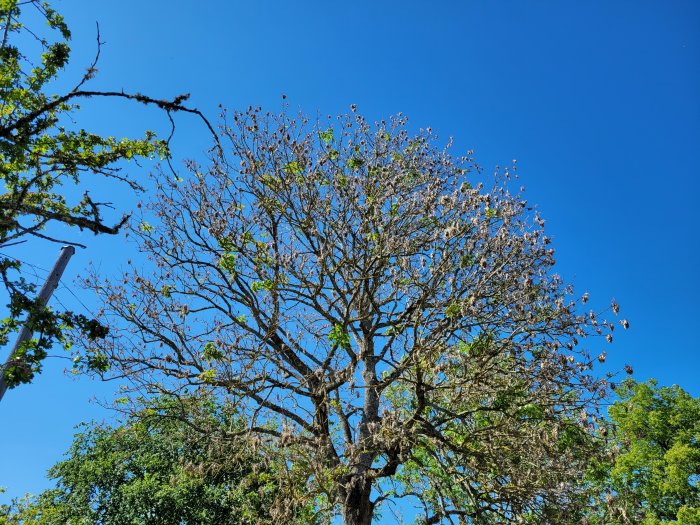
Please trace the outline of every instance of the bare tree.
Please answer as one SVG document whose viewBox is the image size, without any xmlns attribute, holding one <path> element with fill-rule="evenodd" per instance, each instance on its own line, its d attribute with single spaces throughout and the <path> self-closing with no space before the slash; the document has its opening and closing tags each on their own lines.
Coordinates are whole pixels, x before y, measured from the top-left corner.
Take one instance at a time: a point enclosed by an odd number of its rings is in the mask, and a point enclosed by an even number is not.
<svg viewBox="0 0 700 525">
<path fill-rule="evenodd" d="M 323 123 L 263 113 L 256 108 L 222 117 L 223 151 L 204 166 L 191 162 L 188 180 L 156 175 L 159 192 L 132 231 L 154 264 L 152 271 L 132 268 L 119 283 L 90 276 L 86 282 L 106 300 L 101 319 L 113 327 L 108 338 L 86 343 L 85 364 L 112 364 L 108 375 L 127 378 L 132 391 L 173 394 L 196 387 L 214 391 L 245 413 L 252 432 L 275 440 L 296 472 L 304 472 L 308 491 L 339 510 L 346 525 L 370 524 L 380 506 L 390 509 L 402 497 L 418 507 L 423 523 L 557 523 L 582 500 L 575 482 L 597 448 L 592 438 L 599 402 L 607 394 L 607 382 L 591 373 L 594 360 L 580 344 L 588 335 L 609 335 L 614 327 L 592 312 L 583 314 L 572 292 L 552 270 L 555 256 L 538 215 L 508 186 L 514 167 L 497 176 L 490 190 L 475 181 L 482 176 L 470 156 L 455 159 L 437 147 L 429 129 L 410 136 L 402 116 L 370 125 L 352 109 L 350 114 Z"/>
</svg>

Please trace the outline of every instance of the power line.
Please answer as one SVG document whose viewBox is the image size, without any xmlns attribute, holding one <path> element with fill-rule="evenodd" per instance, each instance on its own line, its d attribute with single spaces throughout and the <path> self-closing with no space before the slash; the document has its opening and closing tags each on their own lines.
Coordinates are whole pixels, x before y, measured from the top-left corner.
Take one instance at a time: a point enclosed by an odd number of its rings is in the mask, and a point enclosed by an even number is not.
<svg viewBox="0 0 700 525">
<path fill-rule="evenodd" d="M 0 256 L 2 256 L 9 259 L 12 259 L 32 268 L 40 270 L 47 274 L 50 272 L 46 269 L 34 264 L 3 252 L 0 252 Z"/>
<path fill-rule="evenodd" d="M 35 271 L 29 271 L 30 274 L 38 280 L 40 280 L 45 276 L 40 276 L 35 270 L 40 270 L 46 274 L 50 271 L 42 267 L 6 253 L 0 251 L 0 256 L 15 260 L 33 269 Z M 61 279 L 59 286 L 69 292 L 73 297 L 82 307 L 86 313 L 91 314 L 93 310 L 85 304 L 73 290 L 64 284 Z M 64 309 L 68 310 L 62 302 L 57 298 L 58 302 L 62 305 Z"/>
<path fill-rule="evenodd" d="M 54 293 L 53 297 L 65 311 L 69 311 L 69 308 L 63 303 L 58 295 L 54 292 Z"/>
<path fill-rule="evenodd" d="M 68 287 L 65 284 L 61 283 L 60 286 L 63 289 L 67 290 L 80 305 L 82 306 L 86 313 L 90 314 L 93 311 L 79 298 L 80 297 L 76 294 Z"/>
</svg>

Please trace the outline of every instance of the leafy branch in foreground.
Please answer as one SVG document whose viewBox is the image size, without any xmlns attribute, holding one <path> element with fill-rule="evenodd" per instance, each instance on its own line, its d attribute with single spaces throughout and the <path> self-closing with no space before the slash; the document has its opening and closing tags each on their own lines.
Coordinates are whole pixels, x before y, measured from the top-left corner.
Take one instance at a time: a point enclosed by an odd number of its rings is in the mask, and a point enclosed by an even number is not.
<svg viewBox="0 0 700 525">
<path fill-rule="evenodd" d="M 87 189 L 98 180 L 125 184 L 134 191 L 142 189 L 138 179 L 123 171 L 121 162 L 143 158 L 169 158 L 168 141 L 158 140 L 153 132 L 146 131 L 143 138 L 118 138 L 96 134 L 77 125 L 79 102 L 97 98 L 119 99 L 160 108 L 175 126 L 171 114 L 178 112 L 192 113 L 200 118 L 215 136 L 214 130 L 200 111 L 184 105 L 187 95 L 168 99 L 158 99 L 141 94 L 85 89 L 96 72 L 100 45 L 98 30 L 98 51 L 94 61 L 72 89 L 62 94 L 51 94 L 50 85 L 67 65 L 70 57 L 70 32 L 62 16 L 45 3 L 37 0 L 4 0 L 0 5 L 0 31 L 2 35 L 0 50 L 0 178 L 3 182 L 0 197 L 0 250 L 34 238 L 82 246 L 66 237 L 50 225 L 74 227 L 97 234 L 116 234 L 126 222 L 128 215 L 115 222 L 106 221 L 102 211 L 112 203 L 96 200 Z M 22 278 L 21 262 L 3 252 L 0 256 L 0 277 L 9 297 L 9 316 L 0 323 L 0 344 L 6 344 L 8 335 L 19 327 L 22 317 L 37 325 L 37 338 L 28 343 L 26 351 L 14 359 L 12 369 L 4 371 L 10 387 L 29 381 L 40 369 L 45 352 L 56 340 L 65 342 L 64 323 L 82 325 L 89 330 L 82 317 L 37 306 L 33 299 L 34 287 Z M 25 22 L 33 13 L 46 22 L 46 28 L 25 26 Z"/>
</svg>

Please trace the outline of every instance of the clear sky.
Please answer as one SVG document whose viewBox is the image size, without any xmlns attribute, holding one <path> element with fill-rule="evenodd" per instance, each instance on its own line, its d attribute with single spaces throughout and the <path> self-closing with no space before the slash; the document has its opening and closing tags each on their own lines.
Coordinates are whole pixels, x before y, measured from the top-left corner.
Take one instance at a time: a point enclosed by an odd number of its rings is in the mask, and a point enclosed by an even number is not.
<svg viewBox="0 0 700 525">
<path fill-rule="evenodd" d="M 94 88 L 136 90 L 160 98 L 190 92 L 192 103 L 216 121 L 217 103 L 235 109 L 257 104 L 271 110 L 280 110 L 284 93 L 291 107 L 311 115 L 344 112 L 354 102 L 371 121 L 402 111 L 415 127 L 431 126 L 445 142 L 453 135 L 456 154 L 474 148 L 477 161 L 488 171 L 517 159 L 527 198 L 541 210 L 558 255 L 558 272 L 580 292 L 589 291 L 593 307 L 604 308 L 615 297 L 632 326 L 628 332 L 615 331 L 615 342 L 607 349 L 612 370 L 632 363 L 638 380 L 656 377 L 663 384 L 676 384 L 700 396 L 700 277 L 700 207 L 700 1 L 603 0 L 582 2 L 458 0 L 437 2 L 402 0 L 309 1 L 255 0 L 123 0 L 118 2 L 66 0 L 54 4 L 65 16 L 74 34 L 73 59 L 64 79 L 76 80 L 95 53 L 95 22 L 99 22 L 104 45 Z M 88 398 L 108 396 L 116 385 L 69 379 L 61 371 L 66 364 L 55 358 L 37 383 L 10 391 L 0 405 L 0 485 L 10 489 L 0 500 L 48 487 L 45 472 L 69 446 L 75 424 L 92 418 L 109 419 L 113 416 Z M 104 273 L 114 275 L 133 249 L 121 238 L 96 239 L 70 231 L 73 239 L 90 245 L 74 257 L 55 299 L 82 312 L 93 307 L 95 300 L 72 282 L 93 261 Z M 166 119 L 158 112 L 111 102 L 104 104 L 85 104 L 77 122 L 96 131 L 119 135 L 150 129 L 168 132 Z M 180 116 L 174 144 L 176 158 L 201 158 L 208 143 L 205 129 L 195 119 Z M 49 268 L 60 247 L 34 243 L 11 253 L 41 268 Z M 93 194 L 105 193 L 123 210 L 136 202 L 125 192 L 97 186 Z M 144 176 L 152 166 L 129 167 Z"/>
</svg>

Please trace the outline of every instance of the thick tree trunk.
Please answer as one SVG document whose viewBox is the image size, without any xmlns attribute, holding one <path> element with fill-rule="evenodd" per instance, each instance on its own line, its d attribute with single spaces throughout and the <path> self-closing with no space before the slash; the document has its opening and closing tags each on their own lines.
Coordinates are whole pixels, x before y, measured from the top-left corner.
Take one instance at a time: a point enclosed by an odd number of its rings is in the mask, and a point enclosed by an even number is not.
<svg viewBox="0 0 700 525">
<path fill-rule="evenodd" d="M 357 443 L 364 451 L 358 457 L 354 473 L 349 479 L 343 494 L 343 525 L 371 525 L 375 506 L 371 500 L 372 482 L 366 475 L 372 464 L 375 454 L 370 445 L 372 434 L 370 424 L 379 422 L 379 394 L 376 388 L 377 383 L 376 366 L 377 359 L 374 352 L 374 342 L 372 338 L 372 328 L 370 322 L 366 320 L 361 322 L 362 336 L 360 357 L 364 366 L 362 373 L 365 386 L 364 393 L 363 413 Z M 369 318 L 369 314 L 365 313 L 362 317 Z M 363 307 L 359 307 L 357 311 L 363 311 Z"/>
<path fill-rule="evenodd" d="M 360 479 L 351 480 L 351 486 L 345 496 L 343 504 L 343 525 L 371 525 L 373 516 L 374 506 L 371 500 L 371 483 Z"/>
</svg>

